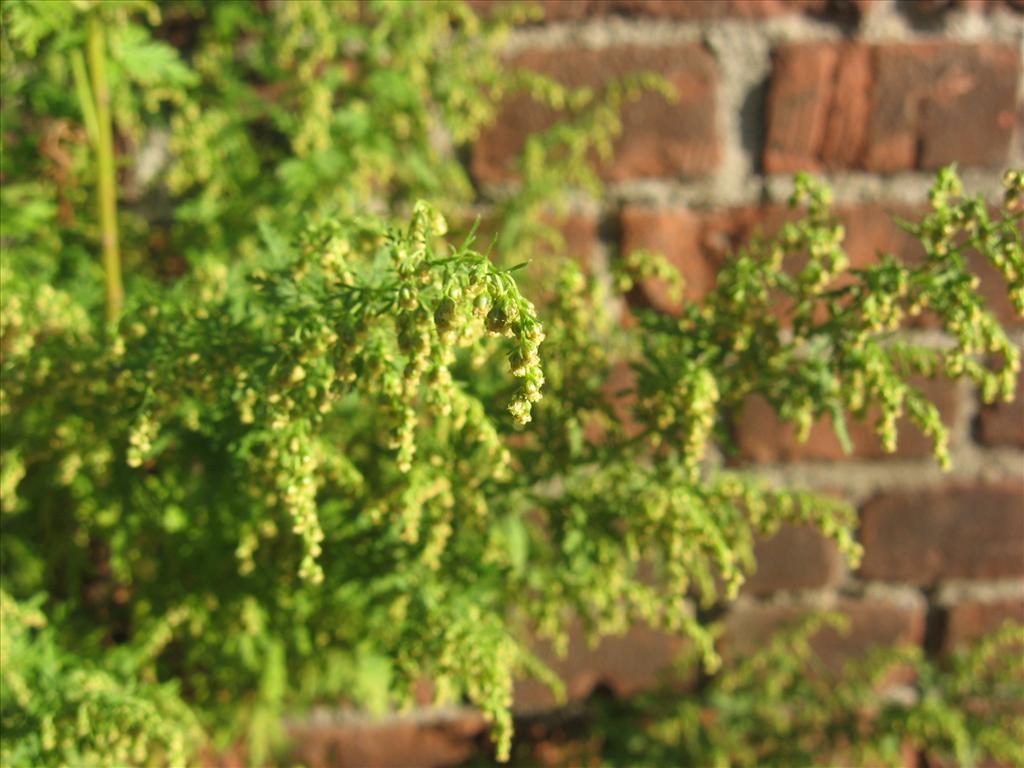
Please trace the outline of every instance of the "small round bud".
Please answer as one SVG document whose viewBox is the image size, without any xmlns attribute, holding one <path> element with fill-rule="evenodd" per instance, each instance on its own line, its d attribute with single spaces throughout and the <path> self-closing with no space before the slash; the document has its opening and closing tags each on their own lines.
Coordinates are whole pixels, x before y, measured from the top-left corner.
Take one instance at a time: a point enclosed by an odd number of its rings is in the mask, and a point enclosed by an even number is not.
<svg viewBox="0 0 1024 768">
<path fill-rule="evenodd" d="M 408 310 L 416 309 L 418 302 L 415 292 L 408 286 L 403 286 L 399 292 L 399 303 L 402 308 Z"/>
<path fill-rule="evenodd" d="M 450 297 L 445 297 L 439 303 L 434 314 L 434 321 L 439 331 L 444 331 L 449 329 L 453 326 L 456 314 L 457 307 L 455 301 Z"/>
<path fill-rule="evenodd" d="M 490 296 L 485 293 L 476 297 L 473 306 L 473 312 L 476 317 L 485 317 L 491 306 L 491 301 Z"/>
</svg>

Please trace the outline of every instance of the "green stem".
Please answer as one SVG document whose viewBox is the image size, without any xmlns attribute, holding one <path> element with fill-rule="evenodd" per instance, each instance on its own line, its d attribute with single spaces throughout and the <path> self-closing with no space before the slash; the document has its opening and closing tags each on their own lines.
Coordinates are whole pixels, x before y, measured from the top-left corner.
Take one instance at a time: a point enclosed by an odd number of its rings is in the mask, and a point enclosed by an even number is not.
<svg viewBox="0 0 1024 768">
<path fill-rule="evenodd" d="M 117 218 L 117 197 L 110 94 L 107 82 L 104 31 L 98 13 L 89 15 L 87 33 L 87 52 L 95 106 L 98 200 L 102 256 L 106 284 L 107 320 L 114 323 L 120 315 L 124 296 L 121 273 Z"/>
<path fill-rule="evenodd" d="M 81 50 L 76 48 L 71 53 L 70 61 L 77 95 L 82 113 L 84 123 L 89 141 L 95 149 L 98 143 L 98 131 L 95 104 L 93 97 L 84 56 Z"/>
</svg>

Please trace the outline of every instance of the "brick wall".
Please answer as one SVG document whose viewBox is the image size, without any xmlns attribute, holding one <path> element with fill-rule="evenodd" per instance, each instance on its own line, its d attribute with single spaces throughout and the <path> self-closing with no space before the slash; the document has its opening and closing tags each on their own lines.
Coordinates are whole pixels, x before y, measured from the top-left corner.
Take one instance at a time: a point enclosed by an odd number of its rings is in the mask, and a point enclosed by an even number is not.
<svg viewBox="0 0 1024 768">
<path fill-rule="evenodd" d="M 700 298 L 729 251 L 758 231 L 769 233 L 784 221 L 792 171 L 813 170 L 833 184 L 853 265 L 870 264 L 880 249 L 912 256 L 914 244 L 890 221 L 889 213 L 908 214 L 924 204 L 932 170 L 955 160 L 969 188 L 997 198 L 1002 169 L 1024 165 L 1024 2 L 1017 0 L 552 0 L 543 3 L 544 19 L 515 33 L 507 48 L 510 60 L 579 86 L 637 70 L 656 70 L 677 86 L 681 99 L 672 105 L 652 94 L 627 108 L 615 158 L 601 169 L 608 186 L 602 200 L 579 199 L 564 224 L 573 254 L 599 273 L 624 251 L 640 247 L 663 252 L 687 275 L 689 298 Z M 851 573 L 830 543 L 808 528 L 789 528 L 759 546 L 759 569 L 725 618 L 724 652 L 742 653 L 778 624 L 822 605 L 841 608 L 852 618 L 849 636 L 825 635 L 819 642 L 827 662 L 835 664 L 876 644 L 908 640 L 938 654 L 999 625 L 1006 617 L 1024 618 L 1024 402 L 982 408 L 975 391 L 958 383 L 924 382 L 952 431 L 953 471 L 943 474 L 930 458 L 928 441 L 908 427 L 895 456 L 885 456 L 870 427 L 852 427 L 853 456 L 844 456 L 827 423 L 817 424 L 803 445 L 760 400 L 750 401 L 734 425 L 742 465 L 775 479 L 843 494 L 859 507 L 865 556 L 861 569 Z M 303 730 L 304 759 L 313 765 L 443 765 L 465 760 L 484 726 L 475 715 L 446 713 L 435 723 L 426 712 L 396 723 Z M 583 699 L 600 686 L 624 696 L 650 685 L 679 644 L 644 627 L 591 649 L 578 642 L 569 660 L 554 661 L 573 699 Z M 547 111 L 525 100 L 514 103 L 473 149 L 468 161 L 485 202 L 512 180 L 509 163 L 527 135 L 553 119 Z M 994 296 L 996 311 L 1024 344 L 1024 325 L 987 274 L 982 289 Z M 517 689 L 517 704 L 524 712 L 551 705 L 541 688 L 526 683 Z M 665 297 L 650 289 L 640 300 L 664 307 Z"/>
</svg>

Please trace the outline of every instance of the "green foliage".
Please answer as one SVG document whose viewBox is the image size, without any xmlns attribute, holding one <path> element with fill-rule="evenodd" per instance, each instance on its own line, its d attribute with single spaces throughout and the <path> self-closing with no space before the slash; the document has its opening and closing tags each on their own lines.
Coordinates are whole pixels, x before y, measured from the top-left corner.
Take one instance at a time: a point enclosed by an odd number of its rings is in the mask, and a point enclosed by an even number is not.
<svg viewBox="0 0 1024 768">
<path fill-rule="evenodd" d="M 121 334 L 109 338 L 91 327 L 50 324 L 47 335 L 25 338 L 20 329 L 36 326 L 31 314 L 8 307 L 4 388 L 6 465 L 12 468 L 31 457 L 21 489 L 40 481 L 52 491 L 44 508 L 22 496 L 4 508 L 11 543 L 32 541 L 32 551 L 6 552 L 12 578 L 35 572 L 44 586 L 90 578 L 89 549 L 102 540 L 111 580 L 133 593 L 123 619 L 141 642 L 174 611 L 186 615 L 189 639 L 165 672 L 180 676 L 196 700 L 214 706 L 227 690 L 259 690 L 258 706 L 281 703 L 285 690 L 263 685 L 273 664 L 305 658 L 303 674 L 314 686 L 325 654 L 332 644 L 364 643 L 410 676 L 447 646 L 441 636 L 457 631 L 464 610 L 475 613 L 475 599 L 451 606 L 444 596 L 474 579 L 463 564 L 485 558 L 488 485 L 509 475 L 511 459 L 492 422 L 525 423 L 542 384 L 536 351 L 544 333 L 510 277 L 467 247 L 440 250 L 432 243 L 445 221 L 421 204 L 406 229 L 382 229 L 379 220 L 336 222 L 309 229 L 293 255 L 254 271 L 245 306 L 232 306 L 239 293 L 217 289 L 216 273 L 189 276 L 123 316 Z M 452 370 L 458 354 L 481 365 L 507 336 L 507 369 L 522 385 L 485 403 Z M 506 682 L 521 652 L 504 638 L 501 623 L 485 638 L 483 618 L 464 642 L 483 657 L 473 670 L 496 669 Z M 460 652 L 452 673 L 497 718 L 506 702 L 468 675 Z M 322 684 L 345 690 L 350 681 L 327 677 Z M 208 666 L 209 660 L 227 652 L 233 664 Z M 75 624 L 97 609 L 86 601 Z M 226 642 L 219 630 L 242 635 Z M 37 513 L 50 519 L 39 531 Z"/>
<path fill-rule="evenodd" d="M 1024 764 L 1024 718 L 1020 706 L 1024 698 L 1024 626 L 1009 624 L 976 644 L 937 662 L 926 658 L 917 647 L 875 649 L 867 657 L 849 662 L 839 671 L 825 667 L 811 642 L 823 627 L 845 627 L 841 616 L 827 615 L 805 621 L 801 626 L 776 633 L 769 643 L 743 659 L 732 662 L 691 695 L 668 689 L 597 708 L 576 763 L 611 766 L 759 766 L 904 765 L 907 751 L 967 767 L 995 762 L 1016 765 Z M 899 679 L 915 681 L 910 687 L 893 684 Z"/>
<path fill-rule="evenodd" d="M 946 460 L 945 433 L 934 408 L 908 380 L 911 374 L 966 376 L 990 398 L 1010 396 L 1019 355 L 979 298 L 966 255 L 976 251 L 1002 271 L 1021 305 L 1021 173 L 1009 173 L 1004 206 L 994 219 L 980 198 L 962 198 L 951 169 L 938 177 L 931 214 L 911 228 L 924 245 L 921 262 L 850 270 L 823 189 L 802 178 L 794 201 L 808 216 L 729 262 L 711 296 L 672 315 L 643 311 L 628 329 L 612 321 L 613 296 L 568 260 L 549 269 L 522 261 L 560 248 L 545 217 L 574 188 L 598 184 L 590 157 L 609 152 L 623 103 L 662 82 L 641 74 L 593 92 L 503 68 L 495 48 L 509 24 L 454 3 L 8 3 L 3 4 L 3 260 L 0 271 L 2 581 L 13 607 L 42 594 L 46 632 L 21 634 L 27 652 L 85 667 L 162 711 L 172 681 L 218 746 L 245 735 L 251 760 L 261 762 L 278 741 L 282 712 L 339 700 L 377 709 L 407 705 L 417 678 L 432 678 L 440 701 L 470 700 L 494 721 L 499 756 L 509 749 L 512 675 L 551 676 L 527 649 L 534 628 L 562 644 L 573 616 L 598 635 L 640 619 L 692 636 L 710 668 L 717 664 L 712 637 L 693 615 L 692 596 L 710 603 L 734 594 L 753 564 L 753 537 L 794 519 L 817 525 L 855 562 L 854 512 L 842 503 L 715 468 L 709 445 L 729 450 L 729 418 L 749 394 L 762 393 L 786 417 L 802 424 L 828 413 L 842 435 L 844 417 L 874 414 L 887 446 L 895 447 L 895 420 L 905 412 L 934 438 L 939 459 Z M 521 90 L 562 111 L 565 118 L 529 141 L 517 166 L 520 182 L 493 205 L 493 248 L 480 250 L 470 224 L 477 199 L 458 152 L 494 117 L 502 99 Z M 114 323 L 104 319 L 99 244 L 107 230 L 95 216 L 97 148 L 85 76 L 83 20 L 103 22 L 121 179 L 119 209 L 128 296 Z M 954 341 L 942 349 L 906 344 L 892 335 L 919 311 L 932 312 Z M 648 254 L 618 264 L 617 293 L 641 279 L 675 278 Z M 172 763 L 169 733 L 154 725 L 147 760 Z M 64 708 L 80 704 L 56 675 L 39 692 Z M 607 383 L 621 369 L 633 374 L 620 393 Z M 66 748 L 87 755 L 89 728 Z"/>
<path fill-rule="evenodd" d="M 137 664 L 126 648 L 110 652 L 97 659 L 82 660 L 63 649 L 48 626 L 38 600 L 20 602 L 0 591 L 0 668 L 2 672 L 0 691 L 0 762 L 6 766 L 33 765 L 182 765 L 201 743 L 202 733 L 191 711 L 179 698 L 173 684 L 141 680 L 133 674 Z"/>
</svg>

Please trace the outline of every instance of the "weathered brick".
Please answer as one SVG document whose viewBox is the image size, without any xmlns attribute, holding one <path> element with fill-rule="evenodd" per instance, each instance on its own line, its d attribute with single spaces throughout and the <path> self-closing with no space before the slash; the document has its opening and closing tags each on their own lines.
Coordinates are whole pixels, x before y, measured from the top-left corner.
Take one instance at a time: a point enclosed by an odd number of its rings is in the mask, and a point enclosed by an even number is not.
<svg viewBox="0 0 1024 768">
<path fill-rule="evenodd" d="M 1004 445 L 1024 447 L 1024 368 L 1017 377 L 1017 396 L 1011 403 L 1001 402 L 981 407 L 979 416 L 979 438 L 984 444 L 998 446 Z"/>
<path fill-rule="evenodd" d="M 997 630 L 1007 621 L 1024 622 L 1024 597 L 1014 599 L 1004 599 L 992 601 L 970 601 L 960 602 L 946 608 L 946 625 L 942 648 L 947 652 Z"/>
<path fill-rule="evenodd" d="M 853 449 L 851 456 L 845 454 L 833 428 L 831 418 L 826 416 L 814 421 L 806 442 L 799 442 L 796 426 L 790 422 L 784 422 L 762 396 L 753 396 L 747 400 L 734 422 L 733 434 L 740 458 L 760 463 L 774 463 L 799 460 L 820 461 L 835 461 L 850 458 L 876 459 L 889 456 L 873 428 L 877 413 L 870 413 L 864 421 L 848 417 L 847 426 Z M 936 403 L 944 423 L 951 425 L 957 418 L 961 405 L 956 385 L 944 379 L 915 379 L 915 383 L 929 399 Z M 895 456 L 902 458 L 923 458 L 932 455 L 932 442 L 905 416 L 897 422 L 899 433 Z"/>
<path fill-rule="evenodd" d="M 683 638 L 655 630 L 643 625 L 636 625 L 623 635 L 604 637 L 594 649 L 589 646 L 581 629 L 575 626 L 570 632 L 568 653 L 565 658 L 559 658 L 546 643 L 539 644 L 535 653 L 552 668 L 564 683 L 568 702 L 585 700 L 599 685 L 607 686 L 616 696 L 628 696 L 655 686 L 686 643 Z M 532 678 L 516 681 L 514 696 L 515 710 L 526 712 L 549 708 L 556 705 L 556 700 L 547 687 Z"/>
<path fill-rule="evenodd" d="M 685 300 L 702 299 L 714 285 L 716 273 L 726 259 L 757 237 L 772 237 L 785 222 L 797 219 L 801 213 L 783 205 L 774 204 L 713 210 L 663 209 L 627 206 L 620 215 L 621 253 L 642 249 L 661 253 L 680 270 L 686 281 Z M 846 229 L 845 247 L 852 267 L 862 268 L 876 262 L 878 253 L 892 253 L 908 261 L 920 258 L 920 244 L 893 221 L 893 215 L 907 217 L 913 212 L 905 206 L 866 205 L 839 207 L 835 213 Z M 666 311 L 673 309 L 663 286 L 656 280 L 642 285 L 643 297 L 647 304 Z"/>
<path fill-rule="evenodd" d="M 906 581 L 928 587 L 939 580 L 952 578 L 979 579 L 1024 575 L 1024 486 L 1019 482 L 1007 481 L 1002 483 L 974 485 L 958 484 L 911 492 L 900 491 L 883 494 L 868 502 L 862 510 L 860 537 L 865 550 L 861 573 L 868 578 Z"/>
<path fill-rule="evenodd" d="M 789 172 L 798 170 L 859 168 L 887 172 L 918 168 L 934 169 L 954 161 L 963 166 L 1001 166 L 1007 160 L 1016 117 L 1016 91 L 1020 70 L 1020 56 L 1013 46 L 992 43 L 974 44 L 930 42 L 871 46 L 855 43 L 801 43 L 782 46 L 776 53 L 767 101 L 767 132 L 763 161 L 768 172 Z"/>
<path fill-rule="evenodd" d="M 380 720 L 356 720 L 322 724 L 313 720 L 291 726 L 288 733 L 296 747 L 290 758 L 311 768 L 363 768 L 368 765 L 377 768 L 437 768 L 461 764 L 476 751 L 478 739 L 487 731 L 487 724 L 480 713 L 460 710 L 432 720 L 423 715 L 416 718 L 391 717 Z"/>
<path fill-rule="evenodd" d="M 645 71 L 659 73 L 675 86 L 680 98 L 672 104 L 659 94 L 648 93 L 626 107 L 622 115 L 623 134 L 615 144 L 613 160 L 600 166 L 602 174 L 609 179 L 705 174 L 717 167 L 721 152 L 715 121 L 716 70 L 713 58 L 703 45 L 688 45 L 644 48 L 625 46 L 596 51 L 575 49 L 527 51 L 516 58 L 515 65 L 551 76 L 570 86 L 594 86 L 623 75 Z M 551 125 L 558 116 L 552 111 L 523 95 L 512 99 L 502 111 L 494 126 L 483 134 L 474 146 L 472 164 L 473 175 L 481 181 L 494 182 L 513 178 L 512 161 L 522 148 L 528 135 Z"/>
<path fill-rule="evenodd" d="M 925 602 L 899 602 L 873 598 L 858 599 L 842 598 L 834 608 L 849 617 L 849 631 L 845 634 L 827 627 L 812 639 L 812 647 L 830 669 L 839 669 L 846 660 L 860 658 L 873 647 L 907 643 L 918 644 L 923 640 L 925 628 Z M 726 658 L 742 657 L 762 647 L 775 631 L 794 624 L 816 611 L 810 606 L 759 603 L 740 601 L 730 612 L 725 621 L 725 629 L 721 644 L 721 651 Z"/>
<path fill-rule="evenodd" d="M 868 47 L 858 44 L 811 43 L 785 46 L 777 54 L 774 62 L 767 108 L 767 133 L 764 157 L 765 169 L 769 172 L 787 172 L 854 166 L 863 150 L 869 109 L 870 59 Z"/>
<path fill-rule="evenodd" d="M 952 162 L 965 166 L 998 166 L 1006 162 L 1015 120 L 1016 90 L 1020 67 L 1020 54 L 1014 47 L 992 44 L 966 45 L 947 43 L 919 43 L 881 46 L 874 50 L 875 82 L 872 87 L 872 108 L 868 126 L 864 165 L 867 170 L 891 171 L 913 168 L 934 169 Z"/>
<path fill-rule="evenodd" d="M 817 589 L 837 584 L 843 576 L 843 558 L 833 542 L 809 525 L 785 525 L 773 536 L 759 540 L 755 548 L 756 570 L 743 587 L 743 593 L 753 595 L 764 595 L 783 590 Z"/>
<path fill-rule="evenodd" d="M 830 99 L 826 121 L 827 130 L 821 140 L 820 149 L 822 161 L 826 167 L 833 168 L 848 167 L 855 163 L 864 143 L 865 135 L 864 127 L 869 113 L 869 103 L 862 95 L 871 79 L 871 62 L 867 51 L 863 46 L 845 45 L 840 49 L 830 81 L 834 89 Z"/>
</svg>

